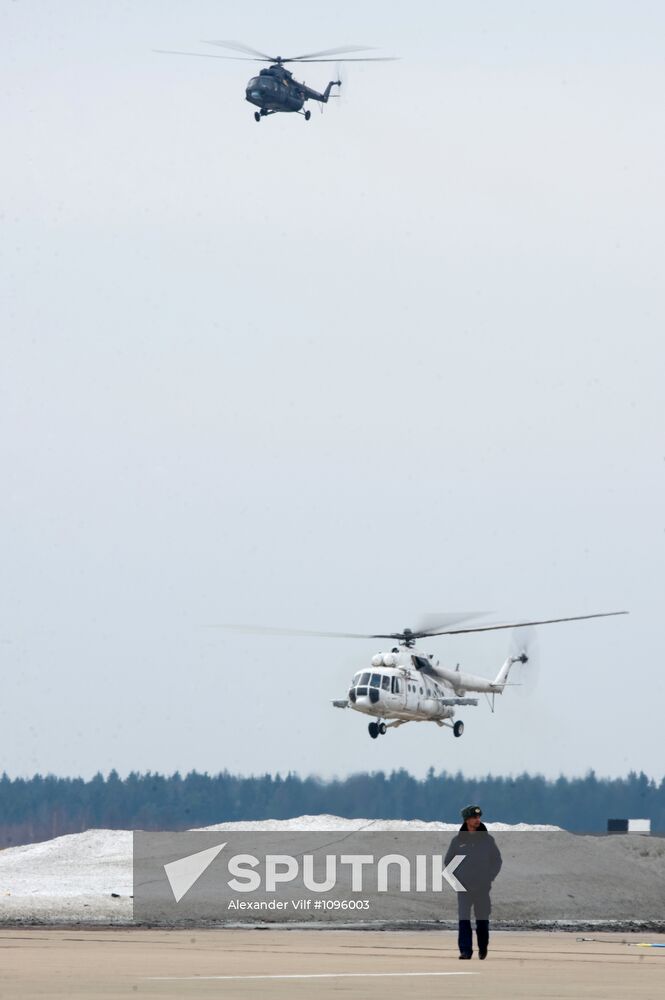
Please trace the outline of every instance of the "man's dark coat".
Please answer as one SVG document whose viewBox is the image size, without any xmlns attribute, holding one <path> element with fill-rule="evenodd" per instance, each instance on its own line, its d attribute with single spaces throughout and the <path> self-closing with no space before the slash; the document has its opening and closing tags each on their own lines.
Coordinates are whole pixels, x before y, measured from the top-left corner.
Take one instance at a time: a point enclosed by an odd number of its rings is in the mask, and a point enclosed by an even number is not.
<svg viewBox="0 0 665 1000">
<path fill-rule="evenodd" d="M 501 869 L 502 863 L 501 855 L 494 839 L 487 831 L 485 825 L 481 822 L 477 832 L 468 831 L 465 822 L 452 840 L 445 857 L 444 864 L 448 865 L 456 855 L 463 855 L 464 859 L 454 871 L 454 877 L 458 879 L 467 891 L 488 890 Z"/>
</svg>

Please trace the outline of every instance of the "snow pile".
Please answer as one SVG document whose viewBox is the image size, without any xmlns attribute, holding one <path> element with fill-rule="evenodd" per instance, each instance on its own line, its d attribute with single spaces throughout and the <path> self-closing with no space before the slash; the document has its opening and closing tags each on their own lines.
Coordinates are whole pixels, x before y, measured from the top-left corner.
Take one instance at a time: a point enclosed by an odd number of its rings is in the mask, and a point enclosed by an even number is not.
<svg viewBox="0 0 665 1000">
<path fill-rule="evenodd" d="M 114 892 L 129 896 L 132 892 L 132 832 L 100 829 L 60 837 L 46 842 L 6 849 L 0 853 L 0 897 L 15 896 L 75 897 L 86 895 L 102 895 Z"/>
<path fill-rule="evenodd" d="M 79 923 L 128 924 L 132 918 L 132 832 L 100 829 L 60 837 L 46 842 L 0 850 L 0 923 Z"/>
<path fill-rule="evenodd" d="M 307 815 L 285 820 L 267 820 L 228 822 L 197 829 L 215 832 L 227 830 L 268 831 L 319 831 L 323 832 L 342 831 L 389 831 L 402 832 L 415 831 L 438 832 L 454 832 L 460 829 L 460 823 L 427 822 L 419 820 L 349 819 L 332 815 L 323 814 L 312 816 Z M 523 823 L 517 824 L 487 823 L 488 832 L 525 831 L 561 831 L 561 827 L 541 824 L 532 825 Z"/>
</svg>

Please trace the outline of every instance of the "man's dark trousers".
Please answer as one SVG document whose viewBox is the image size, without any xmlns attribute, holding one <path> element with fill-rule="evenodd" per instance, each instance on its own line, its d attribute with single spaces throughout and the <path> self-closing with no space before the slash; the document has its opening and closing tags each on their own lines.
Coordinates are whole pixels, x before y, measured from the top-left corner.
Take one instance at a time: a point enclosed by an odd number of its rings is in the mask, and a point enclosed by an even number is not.
<svg viewBox="0 0 665 1000">
<path fill-rule="evenodd" d="M 476 921 L 476 931 L 479 953 L 487 953 L 489 941 L 489 921 L 491 906 L 489 888 L 484 889 L 471 889 L 457 894 L 458 906 L 458 943 L 460 954 L 471 955 L 473 951 L 473 945 L 471 921 L 471 910 L 474 910 Z"/>
</svg>

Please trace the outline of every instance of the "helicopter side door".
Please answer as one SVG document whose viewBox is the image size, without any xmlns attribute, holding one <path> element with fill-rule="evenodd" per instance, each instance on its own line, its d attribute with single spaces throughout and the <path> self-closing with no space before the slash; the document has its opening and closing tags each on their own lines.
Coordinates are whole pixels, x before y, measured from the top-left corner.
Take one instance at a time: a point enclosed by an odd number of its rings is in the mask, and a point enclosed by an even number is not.
<svg viewBox="0 0 665 1000">
<path fill-rule="evenodd" d="M 301 109 L 304 102 L 299 87 L 292 81 L 288 81 L 288 85 L 284 88 L 283 99 L 285 108 L 290 111 L 297 111 Z"/>
<path fill-rule="evenodd" d="M 400 710 L 404 708 L 406 704 L 406 683 L 405 678 L 397 675 L 390 676 L 390 693 L 389 702 L 391 707 L 395 710 Z"/>
</svg>

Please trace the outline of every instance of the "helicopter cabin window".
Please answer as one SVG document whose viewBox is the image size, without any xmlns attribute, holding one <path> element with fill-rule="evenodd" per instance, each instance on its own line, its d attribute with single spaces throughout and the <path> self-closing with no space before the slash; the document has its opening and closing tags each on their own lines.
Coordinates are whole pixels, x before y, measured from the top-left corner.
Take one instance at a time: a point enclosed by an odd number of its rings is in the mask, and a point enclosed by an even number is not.
<svg viewBox="0 0 665 1000">
<path fill-rule="evenodd" d="M 370 687 L 380 687 L 381 683 L 381 675 L 377 673 L 371 675 Z"/>
<path fill-rule="evenodd" d="M 382 688 L 387 691 L 390 690 L 390 685 L 391 679 L 389 675 L 384 675 L 382 679 Z"/>
</svg>

